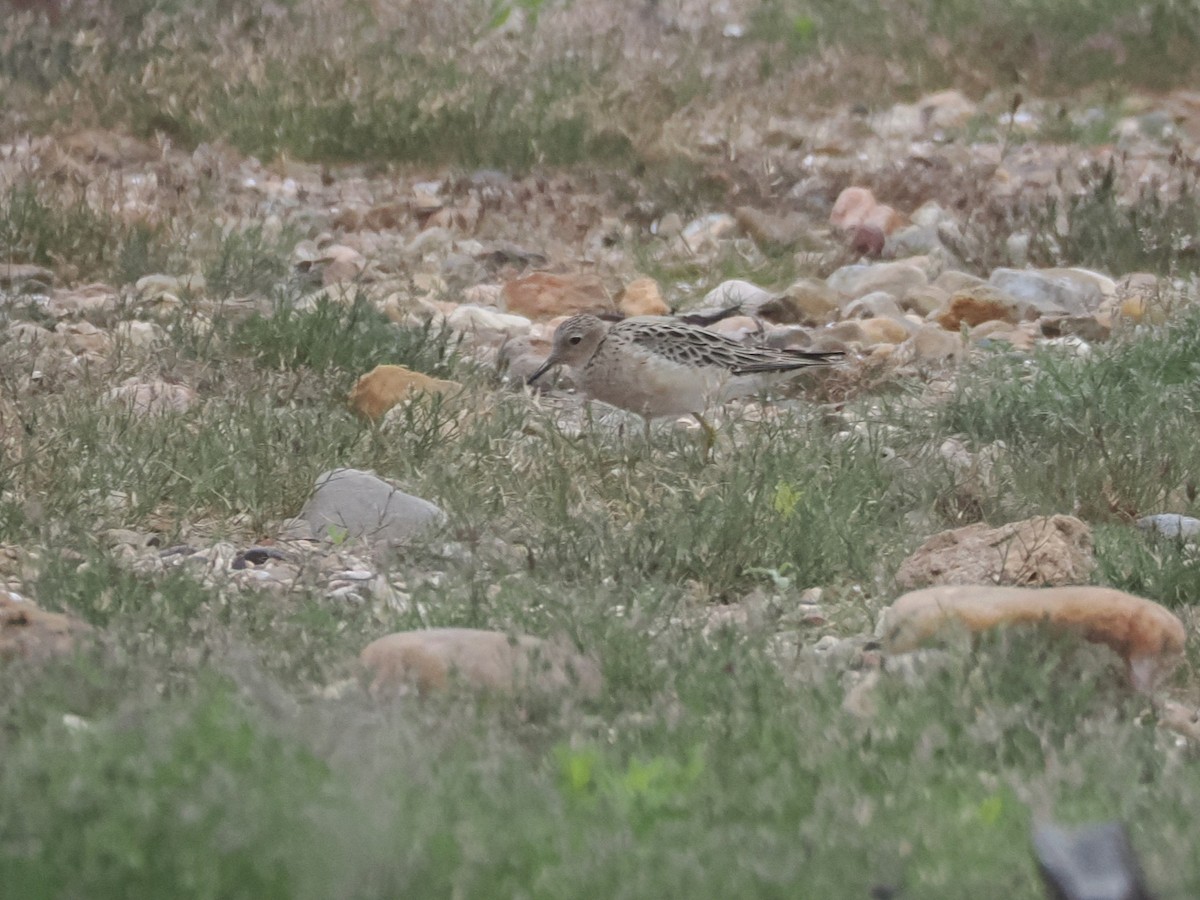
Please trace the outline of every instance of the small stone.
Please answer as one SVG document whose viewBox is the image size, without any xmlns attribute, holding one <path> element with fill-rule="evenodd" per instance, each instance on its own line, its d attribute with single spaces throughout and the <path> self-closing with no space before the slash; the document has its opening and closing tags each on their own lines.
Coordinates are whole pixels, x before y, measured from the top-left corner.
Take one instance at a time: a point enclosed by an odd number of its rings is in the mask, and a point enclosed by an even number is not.
<svg viewBox="0 0 1200 900">
<path fill-rule="evenodd" d="M 1000 342 L 1008 344 L 1012 348 L 1018 350 L 1027 350 L 1032 348 L 1034 341 L 1033 323 L 1023 323 L 1017 325 L 1004 321 L 994 320 L 985 322 L 971 329 L 969 336 L 972 343 L 981 346 L 990 346 Z"/>
<path fill-rule="evenodd" d="M 901 308 L 906 312 L 912 312 L 922 317 L 926 317 L 949 306 L 950 294 L 933 285 L 925 285 L 913 288 L 907 291 L 901 299 Z"/>
<path fill-rule="evenodd" d="M 93 630 L 82 621 L 66 615 L 45 611 L 33 603 L 5 590 L 0 590 L 0 662 L 17 659 L 37 662 L 73 652 L 82 638 Z"/>
<path fill-rule="evenodd" d="M 588 313 L 610 313 L 615 309 L 599 277 L 588 275 L 556 275 L 539 272 L 506 282 L 501 292 L 506 311 L 534 320 Z"/>
<path fill-rule="evenodd" d="M 713 323 L 706 328 L 715 332 L 740 341 L 752 335 L 759 335 L 762 330 L 758 321 L 749 316 L 731 316 Z"/>
<path fill-rule="evenodd" d="M 700 307 L 704 309 L 725 309 L 737 307 L 749 312 L 762 304 L 773 300 L 775 296 L 763 288 L 750 282 L 742 280 L 730 280 L 721 283 L 706 294 L 701 302 Z"/>
<path fill-rule="evenodd" d="M 1187 540 L 1200 536 L 1200 519 L 1176 514 L 1158 514 L 1139 518 L 1136 523 L 1137 527 L 1143 531 L 1156 534 L 1163 537 Z"/>
<path fill-rule="evenodd" d="M 684 226 L 682 219 L 678 213 L 671 212 L 662 216 L 657 225 L 657 229 L 655 233 L 659 236 L 668 239 L 676 237 L 682 233 Z"/>
<path fill-rule="evenodd" d="M 903 317 L 903 312 L 895 296 L 885 291 L 874 291 L 857 298 L 846 305 L 842 311 L 843 316 L 848 318 L 863 317 L 888 317 L 899 319 Z"/>
<path fill-rule="evenodd" d="M 0 287 L 11 289 L 32 282 L 42 287 L 50 287 L 54 281 L 54 274 L 51 270 L 38 265 L 7 262 L 0 262 Z"/>
<path fill-rule="evenodd" d="M 403 251 L 404 256 L 410 259 L 419 260 L 427 256 L 435 256 L 446 252 L 454 244 L 454 234 L 449 228 L 435 225 L 424 229 L 417 233 L 405 247 Z"/>
<path fill-rule="evenodd" d="M 151 417 L 173 412 L 185 412 L 196 400 L 196 393 L 187 385 L 159 380 L 144 382 L 134 377 L 106 393 L 105 397 L 108 401 L 125 406 L 133 414 L 140 417 Z"/>
<path fill-rule="evenodd" d="M 502 313 L 497 311 L 464 304 L 454 309 L 446 319 L 447 324 L 453 329 L 460 332 L 491 334 L 513 337 L 528 334 L 533 323 L 525 316 Z"/>
<path fill-rule="evenodd" d="M 928 284 L 928 277 L 922 269 L 908 262 L 890 262 L 892 263 L 859 264 L 842 267 L 830 275 L 826 282 L 830 289 L 851 300 L 876 291 L 886 291 L 899 300 L 911 289 Z"/>
<path fill-rule="evenodd" d="M 1068 830 L 1052 824 L 1035 825 L 1033 833 L 1033 845 L 1042 877 L 1051 895 L 1059 900 L 1151 900 L 1152 895 L 1145 884 L 1144 877 L 1125 826 L 1117 821 Z"/>
<path fill-rule="evenodd" d="M 1029 519 L 994 528 L 982 523 L 943 532 L 929 539 L 902 563 L 895 579 L 898 586 L 905 588 L 934 584 L 944 585 L 989 584 L 1040 585 L 1072 584 L 1085 581 L 1094 567 L 1091 530 L 1084 522 L 1072 516 L 1055 515 Z"/>
<path fill-rule="evenodd" d="M 1091 343 L 1101 343 L 1111 338 L 1112 328 L 1111 318 L 1105 313 L 1095 315 L 1054 317 L 1042 319 L 1040 323 L 1043 335 L 1050 338 L 1069 337 L 1076 337 Z"/>
<path fill-rule="evenodd" d="M 879 205 L 873 193 L 869 189 L 851 186 L 844 189 L 836 199 L 829 218 L 830 225 L 846 231 L 851 231 L 863 225 L 873 210 Z"/>
<path fill-rule="evenodd" d="M 747 206 L 736 208 L 734 215 L 738 225 L 758 243 L 771 246 L 788 247 L 798 243 L 810 229 L 810 225 L 804 217 L 794 213 L 784 216 L 778 216 Z"/>
<path fill-rule="evenodd" d="M 930 363 L 956 359 L 962 355 L 965 350 L 963 340 L 959 334 L 947 331 L 936 325 L 927 325 L 922 327 L 910 338 L 905 343 L 899 352 L 911 354 L 914 361 Z"/>
<path fill-rule="evenodd" d="M 758 306 L 757 315 L 775 324 L 797 324 L 809 326 L 819 326 L 832 321 L 837 315 L 841 305 L 837 294 L 822 281 L 814 278 L 802 278 L 795 282 L 781 295 L 770 298 Z"/>
<path fill-rule="evenodd" d="M 445 691 L 457 685 L 470 689 L 509 695 L 527 692 L 561 694 L 573 691 L 585 697 L 598 697 L 602 687 L 601 673 L 595 662 L 558 642 L 525 635 L 510 636 L 502 632 L 457 628 L 438 628 L 425 630 L 395 633 L 372 642 L 360 653 L 360 662 L 370 677 L 369 691 L 378 699 L 402 695 L 413 688 L 423 695 Z"/>
<path fill-rule="evenodd" d="M 143 349 L 163 344 L 169 341 L 167 333 L 162 327 L 154 323 L 137 320 L 129 320 L 118 323 L 112 330 L 112 335 L 119 344 L 138 349 Z"/>
<path fill-rule="evenodd" d="M 628 284 L 617 297 L 617 309 L 626 316 L 668 316 L 671 311 L 663 298 L 657 281 L 652 278 L 638 278 Z"/>
<path fill-rule="evenodd" d="M 362 538 L 370 542 L 402 544 L 444 521 L 445 514 L 432 503 L 401 491 L 373 473 L 354 469 L 343 468 L 324 472 L 317 478 L 314 490 L 298 517 L 285 530 L 285 536 L 292 539 L 315 539 L 338 543 L 346 540 Z"/>
<path fill-rule="evenodd" d="M 998 320 L 1013 323 L 1019 320 L 1017 300 L 1001 291 L 989 286 L 983 285 L 968 288 L 957 292 L 952 296 L 947 308 L 936 319 L 945 330 L 958 331 L 963 324 L 975 326 L 985 322 Z"/>
<path fill-rule="evenodd" d="M 947 269 L 939 274 L 932 282 L 932 286 L 951 295 L 963 290 L 978 286 L 988 284 L 985 280 L 971 274 L 951 269 Z"/>
<path fill-rule="evenodd" d="M 859 324 L 862 329 L 866 347 L 881 344 L 899 344 L 907 340 L 910 334 L 910 329 L 903 324 L 902 320 L 885 316 L 864 319 Z"/>
<path fill-rule="evenodd" d="M 85 320 L 76 322 L 60 322 L 55 328 L 55 334 L 59 336 L 67 348 L 78 355 L 106 356 L 111 349 L 111 339 L 107 333 L 91 323 Z"/>
<path fill-rule="evenodd" d="M 885 612 L 878 630 L 889 653 L 905 653 L 956 627 L 974 633 L 1004 625 L 1041 623 L 1078 632 L 1089 641 L 1107 644 L 1126 661 L 1131 682 L 1138 690 L 1150 690 L 1182 657 L 1186 636 L 1184 626 L 1174 614 L 1155 602 L 1114 589 L 1086 585 L 1063 587 L 1033 588 L 970 584 L 941 586 L 912 591 L 898 598 Z"/>
<path fill-rule="evenodd" d="M 146 298 L 151 298 L 163 294 L 181 295 L 185 293 L 201 294 L 206 288 L 206 282 L 203 275 L 197 273 L 183 276 L 172 276 L 164 274 L 152 274 L 141 277 L 135 283 L 135 289 L 139 296 Z"/>
<path fill-rule="evenodd" d="M 692 220 L 680 233 L 679 237 L 685 248 L 694 253 L 715 249 L 719 246 L 720 241 L 732 235 L 738 226 L 736 220 L 730 215 L 723 213 L 714 213 Z"/>
<path fill-rule="evenodd" d="M 360 377 L 349 394 L 348 402 L 352 410 L 365 418 L 376 420 L 394 406 L 416 394 L 443 394 L 461 389 L 457 382 L 438 379 L 398 365 L 379 365 L 370 372 Z"/>
<path fill-rule="evenodd" d="M 1001 268 L 993 271 L 989 279 L 990 284 L 1014 298 L 1018 302 L 1017 310 L 1022 318 L 1035 318 L 1045 315 L 1086 315 L 1094 313 L 1105 299 L 1116 295 L 1116 283 L 1104 276 L 1081 269 L 1022 270 Z"/>
<path fill-rule="evenodd" d="M 120 298 L 115 289 L 105 284 L 90 284 L 70 289 L 57 289 L 53 291 L 46 308 L 49 313 L 57 317 L 74 316 L 89 317 L 93 319 L 102 319 L 116 312 L 120 304 Z"/>
</svg>

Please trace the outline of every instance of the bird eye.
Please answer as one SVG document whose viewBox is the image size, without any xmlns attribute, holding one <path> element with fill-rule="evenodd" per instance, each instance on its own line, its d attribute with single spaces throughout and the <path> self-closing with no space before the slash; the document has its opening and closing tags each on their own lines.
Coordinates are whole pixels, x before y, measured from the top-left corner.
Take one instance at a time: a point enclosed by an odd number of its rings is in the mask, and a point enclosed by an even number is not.
<svg viewBox="0 0 1200 900">
<path fill-rule="evenodd" d="M 574 335 L 568 339 L 568 343 L 572 345 L 577 345 L 582 341 L 582 336 L 578 335 Z"/>
</svg>

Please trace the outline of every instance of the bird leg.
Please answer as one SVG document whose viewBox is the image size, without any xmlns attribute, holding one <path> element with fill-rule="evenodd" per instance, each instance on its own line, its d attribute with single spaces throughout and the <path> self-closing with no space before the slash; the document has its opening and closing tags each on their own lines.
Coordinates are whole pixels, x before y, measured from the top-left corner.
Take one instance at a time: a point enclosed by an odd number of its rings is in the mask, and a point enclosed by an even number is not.
<svg viewBox="0 0 1200 900">
<path fill-rule="evenodd" d="M 712 461 L 712 452 L 716 439 L 717 434 L 713 426 L 706 421 L 699 413 L 692 413 L 693 416 L 699 424 L 704 433 L 704 452 L 706 461 Z"/>
</svg>

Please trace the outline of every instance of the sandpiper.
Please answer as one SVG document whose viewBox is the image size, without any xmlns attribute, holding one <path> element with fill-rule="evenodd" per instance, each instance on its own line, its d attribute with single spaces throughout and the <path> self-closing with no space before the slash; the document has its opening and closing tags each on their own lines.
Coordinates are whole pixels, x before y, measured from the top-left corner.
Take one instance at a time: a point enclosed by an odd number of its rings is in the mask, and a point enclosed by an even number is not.
<svg viewBox="0 0 1200 900">
<path fill-rule="evenodd" d="M 591 315 L 578 315 L 564 321 L 556 331 L 550 357 L 527 381 L 531 385 L 554 365 L 568 365 L 581 392 L 589 397 L 642 415 L 648 423 L 653 418 L 691 414 L 704 430 L 708 450 L 715 440 L 715 432 L 703 415 L 712 404 L 757 393 L 772 383 L 810 367 L 828 365 L 842 357 L 842 352 L 809 352 L 750 347 L 707 329 L 659 317 L 636 317 L 610 323 Z"/>
</svg>

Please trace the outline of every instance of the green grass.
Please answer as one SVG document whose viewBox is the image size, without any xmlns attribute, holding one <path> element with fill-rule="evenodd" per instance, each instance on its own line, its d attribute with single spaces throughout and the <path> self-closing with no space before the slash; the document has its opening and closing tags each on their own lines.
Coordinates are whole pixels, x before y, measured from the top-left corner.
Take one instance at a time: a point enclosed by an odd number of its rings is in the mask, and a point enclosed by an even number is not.
<svg viewBox="0 0 1200 900">
<path fill-rule="evenodd" d="M 992 87 L 1014 85 L 1041 95 L 1063 95 L 1080 86 L 1118 84 L 1163 90 L 1195 65 L 1194 49 L 1200 40 L 1193 4 L 1157 0 L 1133 10 L 1119 0 L 1039 0 L 1018 4 L 964 0 L 910 0 L 901 4 L 869 0 L 801 2 L 797 0 L 768 0 L 757 7 L 752 18 L 752 34 L 798 58 L 833 48 L 863 59 L 883 53 L 899 62 L 900 85 L 919 93 L 947 83 Z"/>
<path fill-rule="evenodd" d="M 204 345 L 175 330 L 179 359 L 206 372 L 205 403 L 189 413 L 141 421 L 94 403 L 100 383 L 28 408 L 27 463 L 6 469 L 6 496 L 39 499 L 39 514 L 4 518 L 4 540 L 38 550 L 24 588 L 47 607 L 69 610 L 104 630 L 104 645 L 40 669 L 10 666 L 0 708 L 0 877 L 27 896 L 345 897 L 438 896 L 889 896 L 953 897 L 1002 889 L 1016 899 L 1043 896 L 1028 849 L 1030 822 L 1047 815 L 1069 822 L 1116 818 L 1128 822 L 1152 882 L 1165 898 L 1200 889 L 1189 831 L 1200 782 L 1158 735 L 1148 700 L 1129 694 L 1111 654 L 1071 639 L 1024 631 L 988 636 L 967 651 L 929 658 L 914 677 L 883 671 L 862 715 L 843 707 L 847 689 L 864 673 L 809 657 L 818 637 L 868 632 L 900 558 L 927 534 L 908 525 L 914 510 L 940 514 L 932 500 L 953 487 L 948 472 L 920 454 L 951 432 L 977 447 L 1000 439 L 1009 446 L 979 513 L 993 520 L 1074 509 L 1097 525 L 1098 580 L 1186 607 L 1194 595 L 1195 568 L 1187 548 L 1149 540 L 1098 499 L 1113 491 L 1140 512 L 1158 510 L 1193 477 L 1195 366 L 1200 320 L 1187 316 L 1151 333 L 1125 335 L 1085 359 L 1048 349 L 1027 360 L 1001 355 L 970 367 L 950 402 L 926 412 L 894 392 L 864 440 L 842 440 L 804 403 L 771 422 L 728 421 L 710 465 L 688 433 L 591 430 L 578 436 L 467 370 L 436 334 L 404 331 L 357 306 L 324 305 L 216 326 Z M 244 545 L 298 508 L 319 470 L 335 465 L 371 467 L 446 508 L 455 553 L 418 543 L 394 561 L 420 613 L 333 603 L 309 580 L 282 595 L 204 583 L 194 568 L 134 573 L 102 540 L 104 528 L 195 529 L 201 525 Z M 585 706 L 443 698 L 376 707 L 351 686 L 332 698 L 320 689 L 354 675 L 353 655 L 376 635 L 422 625 L 459 625 L 567 635 L 603 665 L 606 690 Z M 461 377 L 489 401 L 416 407 L 384 429 L 363 427 L 343 408 L 343 387 L 358 370 L 386 358 Z M 765 592 L 777 611 L 759 624 L 700 633 L 708 605 Z M 807 585 L 824 585 L 832 623 L 789 630 L 777 617 Z M 916 464 L 904 470 L 880 451 L 883 435 Z M 1139 464 L 1174 458 L 1170 477 Z M 123 508 L 104 501 L 116 491 L 133 498 Z"/>
<path fill-rule="evenodd" d="M 711 463 L 693 431 L 596 421 L 578 430 L 547 401 L 505 386 L 445 329 L 401 327 L 376 310 L 366 286 L 343 303 L 317 294 L 288 261 L 295 242 L 327 227 L 311 202 L 269 224 L 249 193 L 223 197 L 220 171 L 177 188 L 166 170 L 147 217 L 120 212 L 118 181 L 84 185 L 51 169 L 32 171 L 0 197 L 0 258 L 52 266 L 61 285 L 104 279 L 123 295 L 103 325 L 145 314 L 129 286 L 144 273 L 205 276 L 161 322 L 169 341 L 151 351 L 125 348 L 106 365 L 68 362 L 15 341 L 9 322 L 57 323 L 34 296 L 0 308 L 0 576 L 48 609 L 69 612 L 98 629 L 98 642 L 46 665 L 4 661 L 0 679 L 0 893 L 32 898 L 797 897 L 1043 898 L 1028 839 L 1034 821 L 1126 821 L 1157 897 L 1200 895 L 1193 826 L 1200 793 L 1193 755 L 1158 728 L 1155 703 L 1129 691 L 1113 654 L 1069 637 L 1018 628 L 874 672 L 870 636 L 904 555 L 942 528 L 1071 512 L 1094 528 L 1096 582 L 1162 601 L 1190 622 L 1199 584 L 1195 550 L 1136 530 L 1139 515 L 1198 512 L 1200 316 L 1176 303 L 1167 325 L 1124 327 L 1085 357 L 1062 347 L 974 356 L 936 403 L 916 375 L 819 407 L 820 388 L 724 419 Z M 744 41 L 654 24 L 662 9 L 631 9 L 597 32 L 582 4 L 529 0 L 456 6 L 141 0 L 111 11 L 76 4 L 56 26 L 24 14 L 0 24 L 0 76 L 18 99 L 0 115 L 4 133 L 92 125 L 169 138 L 175 148 L 224 141 L 285 169 L 290 159 L 417 163 L 452 186 L 472 166 L 526 170 L 580 162 L 602 169 L 581 182 L 634 223 L 725 209 L 732 188 L 754 203 L 732 162 L 661 153 L 661 123 L 784 79 L 878 104 L 950 83 L 1094 93 L 1115 111 L 1122 85 L 1168 87 L 1194 78 L 1196 33 L 1185 6 L 1151 3 L 1137 26 L 1109 5 L 1042 0 L 1016 8 L 955 2 L 761 3 Z M 602 666 L 605 688 L 590 702 L 452 695 L 375 704 L 359 686 L 355 657 L 366 643 L 392 631 L 430 626 L 478 627 L 567 638 Z M 968 265 L 986 271 L 1014 229 L 1028 231 L 1035 262 L 1184 275 L 1195 270 L 1198 213 L 1183 164 L 1171 169 L 1172 200 L 1121 197 L 1122 172 L 1096 173 L 1089 191 L 1058 208 L 967 204 Z M 305 554 L 293 584 L 258 588 L 195 564 L 149 564 L 160 548 L 228 542 L 238 551 L 268 538 L 302 506 L 318 473 L 340 465 L 371 469 L 445 510 L 446 526 L 379 561 L 355 544 Z M 777 288 L 839 262 L 740 242 L 704 261 L 637 237 L 621 249 L 681 307 L 729 277 Z M 419 400 L 372 426 L 351 415 L 345 396 L 358 375 L 387 362 L 463 383 L 462 396 Z M 116 383 L 163 375 L 194 387 L 198 401 L 186 412 L 139 418 L 103 399 Z M 411 599 L 407 605 L 330 598 L 318 567 L 373 565 Z M 947 437 L 996 454 L 992 478 L 964 487 L 936 450 Z M 879 175 L 878 193 L 907 208 L 958 189 L 901 169 Z M 1108 119 L 1082 129 L 1070 115 L 1047 121 L 1038 141 L 1107 140 Z M 526 224 L 504 200 L 481 215 L 480 242 Z M 1167 689 L 1176 698 L 1197 697 L 1195 651 Z M 800 592 L 817 586 L 827 621 L 799 620 Z M 903 77 L 866 92 L 884 47 Z M 135 530 L 154 542 L 131 559 L 109 530 Z M 710 625 L 721 603 L 746 612 L 747 624 Z M 1126 47 L 1128 63 L 1108 65 L 1106 28 Z M 322 173 L 379 180 L 381 167 Z M 821 639 L 847 640 L 822 658 Z"/>
</svg>

